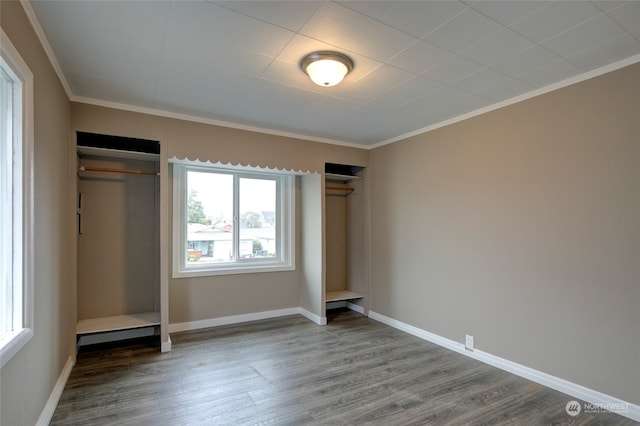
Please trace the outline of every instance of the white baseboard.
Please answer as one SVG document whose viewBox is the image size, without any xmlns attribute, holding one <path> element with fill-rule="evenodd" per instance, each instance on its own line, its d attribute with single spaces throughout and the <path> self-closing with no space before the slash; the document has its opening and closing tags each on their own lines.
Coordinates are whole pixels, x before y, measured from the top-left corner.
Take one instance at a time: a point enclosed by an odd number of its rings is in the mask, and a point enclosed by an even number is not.
<svg viewBox="0 0 640 426">
<path fill-rule="evenodd" d="M 245 322 L 273 318 L 291 315 L 300 314 L 308 316 L 301 312 L 301 308 L 288 308 L 284 309 L 237 315 L 202 320 L 187 322 L 169 324 L 169 333 L 172 333 L 207 328 L 240 323 Z"/>
<path fill-rule="evenodd" d="M 615 413 L 636 421 L 640 421 L 640 405 L 632 404 L 615 397 L 602 393 L 534 369 L 476 349 L 472 351 L 466 350 L 464 344 L 448 339 L 383 315 L 373 311 L 369 311 L 369 317 L 373 319 L 438 345 L 478 360 L 487 364 L 501 369 L 571 396 L 597 406 L 608 407 L 627 407 L 627 410 L 616 410 Z"/>
<path fill-rule="evenodd" d="M 325 325 L 327 324 L 327 320 L 326 316 L 321 317 L 312 313 L 312 312 L 300 307 L 299 309 L 298 307 L 298 313 L 302 315 L 308 319 L 314 322 L 319 325 Z"/>
<path fill-rule="evenodd" d="M 165 342 L 161 342 L 161 352 L 170 352 L 172 347 L 172 344 L 170 336 L 169 336 L 167 341 Z"/>
<path fill-rule="evenodd" d="M 68 358 L 52 391 L 36 423 L 36 426 L 48 426 L 55 412 L 57 406 L 74 365 L 75 364 L 71 356 Z"/>
<path fill-rule="evenodd" d="M 346 302 L 346 307 L 351 310 L 359 313 L 363 315 L 365 314 L 364 307 L 361 306 L 350 302 Z"/>
</svg>

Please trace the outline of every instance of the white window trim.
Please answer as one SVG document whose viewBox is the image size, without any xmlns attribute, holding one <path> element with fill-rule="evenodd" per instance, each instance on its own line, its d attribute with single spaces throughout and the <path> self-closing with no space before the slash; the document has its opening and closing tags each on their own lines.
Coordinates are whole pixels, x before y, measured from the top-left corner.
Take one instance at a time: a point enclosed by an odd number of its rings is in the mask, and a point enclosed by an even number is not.
<svg viewBox="0 0 640 426">
<path fill-rule="evenodd" d="M 33 74 L 16 49 L 4 31 L 0 29 L 0 52 L 3 63 L 7 66 L 13 77 L 21 82 L 21 107 L 16 117 L 15 138 L 21 138 L 21 151 L 22 162 L 21 166 L 22 186 L 14 189 L 14 203 L 22 203 L 22 208 L 17 220 L 14 224 L 14 233 L 23 237 L 14 239 L 14 249 L 18 252 L 13 264 L 21 273 L 20 282 L 13 285 L 21 286 L 22 326 L 6 336 L 0 341 L 0 368 L 4 366 L 11 358 L 19 352 L 34 335 L 34 295 L 33 291 L 34 269 L 34 235 L 33 184 L 34 180 L 33 153 L 34 127 Z"/>
<path fill-rule="evenodd" d="M 222 166 L 204 166 L 180 163 L 173 163 L 173 225 L 172 278 L 178 278 L 212 276 L 221 275 L 289 271 L 295 270 L 295 176 L 290 174 L 267 172 L 259 170 L 250 172 L 246 167 Z M 186 175 L 188 171 L 196 171 L 234 173 L 243 177 L 258 176 L 276 177 L 280 179 L 281 190 L 278 201 L 281 219 L 279 235 L 279 252 L 283 255 L 276 260 L 268 259 L 216 264 L 186 265 L 186 247 L 187 237 L 186 220 L 187 188 Z"/>
</svg>

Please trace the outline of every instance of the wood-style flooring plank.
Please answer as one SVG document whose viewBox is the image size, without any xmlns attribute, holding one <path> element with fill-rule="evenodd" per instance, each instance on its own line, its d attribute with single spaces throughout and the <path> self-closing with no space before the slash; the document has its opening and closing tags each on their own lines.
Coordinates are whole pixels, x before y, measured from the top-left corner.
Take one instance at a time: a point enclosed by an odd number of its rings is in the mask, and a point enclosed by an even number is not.
<svg viewBox="0 0 640 426">
<path fill-rule="evenodd" d="M 613 413 L 582 413 L 572 418 L 565 411 L 565 405 L 574 398 L 409 335 L 348 310 L 339 310 L 330 314 L 327 326 L 317 326 L 300 315 L 173 334 L 171 353 L 161 354 L 155 342 L 141 341 L 99 346 L 81 351 L 53 418 L 51 425 L 291 425 L 547 425 L 632 425 L 637 423 Z"/>
</svg>

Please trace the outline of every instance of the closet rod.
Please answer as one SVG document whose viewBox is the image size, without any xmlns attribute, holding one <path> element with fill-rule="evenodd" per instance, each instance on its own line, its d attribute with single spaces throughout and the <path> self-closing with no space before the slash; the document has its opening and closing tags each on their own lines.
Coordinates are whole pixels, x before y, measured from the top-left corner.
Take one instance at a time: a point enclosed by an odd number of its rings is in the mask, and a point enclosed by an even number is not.
<svg viewBox="0 0 640 426">
<path fill-rule="evenodd" d="M 146 175 L 160 175 L 160 173 L 151 171 L 130 170 L 124 169 L 116 169 L 96 167 L 90 167 L 80 166 L 78 170 L 81 171 L 93 171 L 100 172 L 123 173 L 127 174 Z"/>
</svg>

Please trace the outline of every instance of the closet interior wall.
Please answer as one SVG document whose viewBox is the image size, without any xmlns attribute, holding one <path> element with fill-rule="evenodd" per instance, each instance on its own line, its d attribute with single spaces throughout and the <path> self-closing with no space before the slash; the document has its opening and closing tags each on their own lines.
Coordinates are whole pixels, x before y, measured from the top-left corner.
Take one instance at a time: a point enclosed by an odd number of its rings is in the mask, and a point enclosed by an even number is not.
<svg viewBox="0 0 640 426">
<path fill-rule="evenodd" d="M 348 251 L 347 224 L 347 192 L 331 188 L 348 188 L 344 183 L 338 182 L 327 181 L 325 198 L 326 226 L 326 292 L 332 292 L 347 289 L 347 255 Z"/>
</svg>

